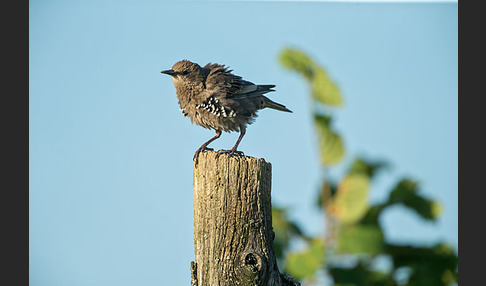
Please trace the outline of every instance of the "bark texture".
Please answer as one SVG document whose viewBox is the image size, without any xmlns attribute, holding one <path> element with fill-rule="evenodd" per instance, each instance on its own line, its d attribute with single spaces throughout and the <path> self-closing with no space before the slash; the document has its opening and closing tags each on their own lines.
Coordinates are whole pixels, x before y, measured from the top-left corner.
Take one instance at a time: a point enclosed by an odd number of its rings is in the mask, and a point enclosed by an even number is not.
<svg viewBox="0 0 486 286">
<path fill-rule="evenodd" d="M 208 151 L 200 154 L 198 164 L 194 166 L 194 230 L 195 262 L 191 262 L 191 284 L 199 286 L 216 285 L 300 285 L 287 274 L 281 275 L 278 269 L 272 243 L 275 235 L 272 229 L 271 194 L 271 164 L 262 159 L 245 156 L 229 156 L 223 153 L 218 157 L 216 152 Z"/>
</svg>

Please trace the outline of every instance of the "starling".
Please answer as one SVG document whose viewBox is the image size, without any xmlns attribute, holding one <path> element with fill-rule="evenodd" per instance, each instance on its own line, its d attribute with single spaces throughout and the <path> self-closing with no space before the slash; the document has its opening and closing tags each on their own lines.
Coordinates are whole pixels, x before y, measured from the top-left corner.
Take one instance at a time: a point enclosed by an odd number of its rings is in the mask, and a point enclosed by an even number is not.
<svg viewBox="0 0 486 286">
<path fill-rule="evenodd" d="M 266 107 L 287 112 L 292 112 L 283 105 L 275 102 L 263 95 L 273 91 L 274 85 L 257 85 L 231 73 L 233 71 L 224 65 L 209 63 L 203 67 L 188 60 L 181 60 L 174 64 L 170 70 L 160 71 L 172 77 L 181 111 L 184 116 L 188 116 L 191 122 L 208 129 L 216 130 L 216 135 L 201 146 L 194 154 L 194 159 L 197 165 L 198 156 L 201 151 L 209 150 L 207 146 L 222 135 L 222 131 L 229 132 L 234 131 L 241 133 L 232 150 L 221 150 L 217 153 L 227 153 L 231 155 L 238 153 L 237 148 L 245 133 L 247 125 L 252 124 L 257 116 L 257 111 Z"/>
</svg>

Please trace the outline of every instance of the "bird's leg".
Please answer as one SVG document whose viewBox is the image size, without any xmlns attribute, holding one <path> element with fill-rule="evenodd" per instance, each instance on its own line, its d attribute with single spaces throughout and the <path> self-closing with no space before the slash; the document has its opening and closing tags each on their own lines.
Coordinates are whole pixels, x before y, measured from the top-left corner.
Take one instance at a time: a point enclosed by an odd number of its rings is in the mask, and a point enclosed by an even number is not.
<svg viewBox="0 0 486 286">
<path fill-rule="evenodd" d="M 237 151 L 237 148 L 240 143 L 246 132 L 246 128 L 244 127 L 240 127 L 240 135 L 236 142 L 234 146 L 231 150 L 219 150 L 217 155 L 215 156 L 218 157 L 220 156 L 218 155 L 225 153 L 225 154 L 229 154 L 230 156 L 236 154 L 240 155 L 244 155 L 244 153 L 240 151 Z"/>
<path fill-rule="evenodd" d="M 198 162 L 198 157 L 201 152 L 210 149 L 206 147 L 215 140 L 220 137 L 222 132 L 220 130 L 216 130 L 216 135 L 206 142 L 196 151 L 194 155 L 193 160 L 195 160 L 196 166 Z"/>
<path fill-rule="evenodd" d="M 241 129 L 239 139 L 238 137 L 237 141 L 234 146 L 230 151 L 230 154 L 238 153 L 242 155 L 243 155 L 243 152 L 239 151 L 237 151 L 237 148 L 240 143 L 246 132 L 246 130 L 245 129 Z"/>
</svg>

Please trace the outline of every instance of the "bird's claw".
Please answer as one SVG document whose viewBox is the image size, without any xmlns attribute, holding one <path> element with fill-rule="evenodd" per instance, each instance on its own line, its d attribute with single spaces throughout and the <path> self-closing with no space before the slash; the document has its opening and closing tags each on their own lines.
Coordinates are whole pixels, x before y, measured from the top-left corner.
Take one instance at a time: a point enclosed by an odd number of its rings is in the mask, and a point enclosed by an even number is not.
<svg viewBox="0 0 486 286">
<path fill-rule="evenodd" d="M 216 156 L 217 159 L 221 154 L 228 154 L 230 156 L 238 155 L 240 156 L 244 156 L 244 153 L 242 151 L 230 150 L 218 150 Z"/>
<path fill-rule="evenodd" d="M 215 149 L 206 147 L 204 148 L 199 148 L 195 153 L 193 158 L 193 162 L 194 160 L 195 162 L 196 167 L 198 163 L 198 158 L 200 153 L 202 152 L 209 151 L 215 151 L 213 150 Z"/>
</svg>

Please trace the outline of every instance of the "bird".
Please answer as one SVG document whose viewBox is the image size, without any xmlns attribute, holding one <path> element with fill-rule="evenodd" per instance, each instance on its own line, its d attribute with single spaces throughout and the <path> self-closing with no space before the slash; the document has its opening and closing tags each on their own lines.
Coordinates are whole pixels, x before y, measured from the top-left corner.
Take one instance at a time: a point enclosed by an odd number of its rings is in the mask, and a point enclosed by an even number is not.
<svg viewBox="0 0 486 286">
<path fill-rule="evenodd" d="M 216 135 L 203 144 L 196 151 L 193 158 L 197 166 L 199 154 L 204 151 L 211 150 L 208 145 L 221 136 L 222 132 L 239 132 L 240 134 L 233 148 L 229 150 L 219 150 L 217 156 L 223 153 L 231 155 L 243 155 L 243 152 L 237 151 L 238 146 L 246 133 L 247 125 L 252 124 L 257 116 L 257 111 L 266 108 L 292 113 L 292 111 L 281 104 L 273 101 L 263 95 L 269 92 L 273 92 L 276 85 L 272 84 L 261 85 L 245 80 L 240 76 L 234 74 L 228 66 L 215 63 L 209 63 L 202 67 L 196 63 L 186 59 L 176 62 L 171 69 L 161 71 L 162 74 L 171 75 L 182 115 L 189 118 L 192 122 L 204 128 L 215 130 Z"/>
</svg>

